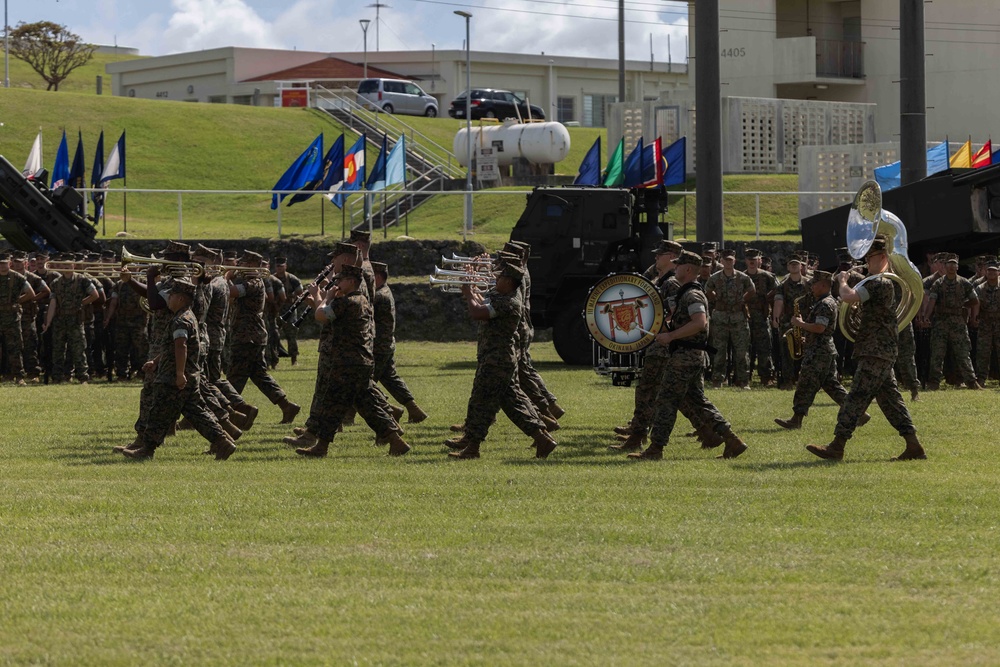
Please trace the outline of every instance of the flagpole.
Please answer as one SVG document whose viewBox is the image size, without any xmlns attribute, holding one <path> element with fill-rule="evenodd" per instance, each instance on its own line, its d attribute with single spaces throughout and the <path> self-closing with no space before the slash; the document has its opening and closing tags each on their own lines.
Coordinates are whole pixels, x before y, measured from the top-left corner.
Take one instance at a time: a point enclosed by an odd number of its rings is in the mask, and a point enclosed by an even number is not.
<svg viewBox="0 0 1000 667">
<path fill-rule="evenodd" d="M 325 236 L 325 207 L 323 203 L 325 201 L 325 197 L 321 197 L 321 236 Z"/>
<path fill-rule="evenodd" d="M 347 198 L 345 196 L 343 205 L 341 206 L 342 218 L 342 233 L 341 240 L 345 239 L 346 223 L 346 208 L 348 204 Z"/>
<path fill-rule="evenodd" d="M 124 219 L 123 224 L 123 231 L 127 233 L 127 173 L 123 178 L 123 215 Z"/>
</svg>

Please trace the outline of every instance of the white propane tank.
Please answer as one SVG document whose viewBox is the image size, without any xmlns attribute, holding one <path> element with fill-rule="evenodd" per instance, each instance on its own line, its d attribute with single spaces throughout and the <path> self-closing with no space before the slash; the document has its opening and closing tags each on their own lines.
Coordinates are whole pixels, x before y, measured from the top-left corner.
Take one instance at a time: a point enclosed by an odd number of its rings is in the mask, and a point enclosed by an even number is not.
<svg viewBox="0 0 1000 667">
<path fill-rule="evenodd" d="M 500 166 L 512 164 L 516 158 L 522 157 L 535 164 L 553 164 L 565 159 L 570 149 L 570 136 L 565 126 L 557 122 L 529 123 L 521 124 L 514 121 L 507 121 L 502 124 L 478 127 L 472 126 L 473 152 L 479 146 L 498 146 L 503 147 L 496 152 Z M 453 151 L 461 166 L 467 167 L 467 129 L 463 127 L 456 135 L 453 144 Z"/>
</svg>

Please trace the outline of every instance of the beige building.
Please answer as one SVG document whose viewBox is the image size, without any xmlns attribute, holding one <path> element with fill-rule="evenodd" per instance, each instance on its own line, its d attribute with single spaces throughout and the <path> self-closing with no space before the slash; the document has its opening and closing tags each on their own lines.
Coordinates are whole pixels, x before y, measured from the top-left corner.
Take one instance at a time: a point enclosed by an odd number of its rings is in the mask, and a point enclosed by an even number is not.
<svg viewBox="0 0 1000 667">
<path fill-rule="evenodd" d="M 108 64 L 114 95 L 166 100 L 270 106 L 280 104 L 282 89 L 321 85 L 330 88 L 348 87 L 355 90 L 364 73 L 363 53 L 331 53 L 229 47 Z M 547 118 L 589 126 L 605 126 L 607 105 L 618 100 L 618 64 L 616 60 L 540 55 L 500 54 L 473 51 L 470 55 L 472 87 L 510 89 L 546 110 Z M 368 76 L 410 78 L 437 99 L 443 116 L 452 99 L 466 88 L 465 52 L 459 49 L 367 53 Z M 630 99 L 655 99 L 664 90 L 686 89 L 689 80 L 685 63 L 657 63 L 626 61 L 626 96 Z"/>
</svg>

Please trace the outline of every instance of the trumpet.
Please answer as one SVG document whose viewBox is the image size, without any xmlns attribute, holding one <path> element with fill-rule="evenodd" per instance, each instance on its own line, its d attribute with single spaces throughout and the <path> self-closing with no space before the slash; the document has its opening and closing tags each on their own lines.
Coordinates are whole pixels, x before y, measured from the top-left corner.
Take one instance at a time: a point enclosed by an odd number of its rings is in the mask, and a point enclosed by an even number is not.
<svg viewBox="0 0 1000 667">
<path fill-rule="evenodd" d="M 270 277 L 271 273 L 267 267 L 252 267 L 236 265 L 205 265 L 205 271 L 207 275 L 221 275 L 231 271 L 246 278 L 265 278 Z"/>
<path fill-rule="evenodd" d="M 174 278 L 197 278 L 204 275 L 205 269 L 201 264 L 190 262 L 166 260 L 154 257 L 144 257 L 135 255 L 122 247 L 122 268 L 126 268 L 130 271 L 137 272 L 145 271 L 153 267 L 159 268 L 161 272 Z"/>
<path fill-rule="evenodd" d="M 463 286 L 470 285 L 475 291 L 486 292 L 495 285 L 495 276 L 446 270 L 436 267 L 433 275 L 429 276 L 429 282 L 432 287 L 440 288 L 447 293 L 460 293 Z"/>
<path fill-rule="evenodd" d="M 484 270 L 491 270 L 493 265 L 494 259 L 488 256 L 477 257 L 475 258 L 458 256 L 453 253 L 452 257 L 448 258 L 442 255 L 441 260 L 442 267 L 457 267 L 462 268 L 469 267 L 480 271 Z"/>
</svg>

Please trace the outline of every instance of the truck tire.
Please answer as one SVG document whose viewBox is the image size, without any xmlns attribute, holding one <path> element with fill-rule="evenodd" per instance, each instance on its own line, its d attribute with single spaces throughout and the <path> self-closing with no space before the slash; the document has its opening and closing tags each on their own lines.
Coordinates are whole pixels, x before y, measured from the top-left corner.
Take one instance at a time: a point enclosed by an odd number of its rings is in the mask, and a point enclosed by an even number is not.
<svg viewBox="0 0 1000 667">
<path fill-rule="evenodd" d="M 557 353 L 564 362 L 570 365 L 589 366 L 593 363 L 592 339 L 588 331 L 585 319 L 581 316 L 588 292 L 582 291 L 572 294 L 565 302 L 563 308 L 553 319 L 553 342 Z"/>
</svg>

